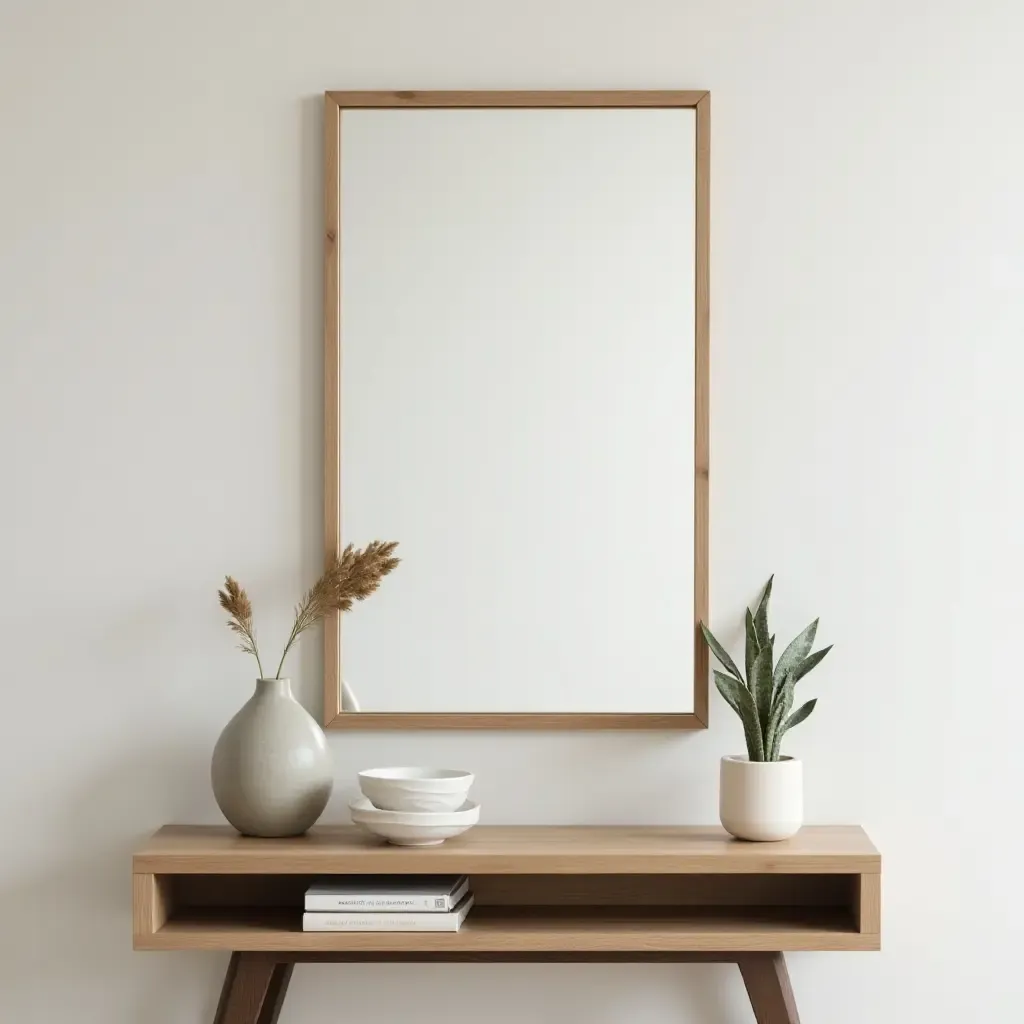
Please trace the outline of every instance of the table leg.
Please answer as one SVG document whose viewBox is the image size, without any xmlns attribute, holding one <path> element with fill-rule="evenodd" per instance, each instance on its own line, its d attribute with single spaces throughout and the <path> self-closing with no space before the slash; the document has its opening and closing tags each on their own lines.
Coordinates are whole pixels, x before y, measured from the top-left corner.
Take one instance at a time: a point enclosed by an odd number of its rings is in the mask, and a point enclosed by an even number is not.
<svg viewBox="0 0 1024 1024">
<path fill-rule="evenodd" d="M 757 1024 L 799 1024 L 799 1017 L 784 957 L 781 952 L 738 954 L 737 960 L 754 1013 Z"/>
<path fill-rule="evenodd" d="M 243 953 L 235 952 L 231 956 L 213 1024 L 276 1024 L 287 990 L 294 964 L 276 961 Z"/>
</svg>

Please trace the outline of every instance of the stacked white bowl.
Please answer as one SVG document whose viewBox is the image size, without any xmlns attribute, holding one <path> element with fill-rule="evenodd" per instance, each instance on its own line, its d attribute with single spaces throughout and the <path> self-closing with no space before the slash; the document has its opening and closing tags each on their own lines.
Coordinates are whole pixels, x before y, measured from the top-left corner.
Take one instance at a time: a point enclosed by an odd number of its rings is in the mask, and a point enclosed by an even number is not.
<svg viewBox="0 0 1024 1024">
<path fill-rule="evenodd" d="M 371 769 L 359 773 L 358 778 L 363 796 L 349 804 L 353 821 L 397 846 L 434 846 L 463 833 L 479 821 L 480 805 L 468 799 L 468 792 L 474 780 L 473 774 L 464 770 L 404 767 Z"/>
</svg>

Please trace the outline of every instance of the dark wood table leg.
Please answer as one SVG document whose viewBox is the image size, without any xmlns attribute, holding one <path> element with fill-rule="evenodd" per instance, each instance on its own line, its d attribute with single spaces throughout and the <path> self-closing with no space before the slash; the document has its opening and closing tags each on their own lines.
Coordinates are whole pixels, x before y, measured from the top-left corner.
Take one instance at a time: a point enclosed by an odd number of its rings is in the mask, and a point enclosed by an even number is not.
<svg viewBox="0 0 1024 1024">
<path fill-rule="evenodd" d="M 213 1024 L 276 1024 L 287 990 L 294 964 L 290 962 L 277 962 L 265 957 L 236 952 L 231 956 Z"/>
<path fill-rule="evenodd" d="M 738 954 L 737 960 L 754 1013 L 757 1024 L 799 1024 L 799 1017 L 784 957 L 781 952 Z"/>
</svg>

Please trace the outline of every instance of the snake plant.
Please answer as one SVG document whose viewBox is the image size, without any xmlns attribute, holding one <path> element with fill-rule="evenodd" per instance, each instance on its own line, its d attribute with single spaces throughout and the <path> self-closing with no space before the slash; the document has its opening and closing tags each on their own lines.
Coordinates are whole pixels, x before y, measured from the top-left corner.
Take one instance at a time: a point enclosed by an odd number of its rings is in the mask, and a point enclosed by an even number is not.
<svg viewBox="0 0 1024 1024">
<path fill-rule="evenodd" d="M 817 618 L 789 644 L 777 662 L 773 664 L 775 637 L 768 632 L 768 607 L 773 581 L 773 576 L 767 583 L 754 611 L 747 609 L 745 617 L 746 646 L 744 674 L 702 621 L 700 625 L 705 640 L 725 671 L 714 670 L 715 682 L 720 693 L 740 718 L 743 725 L 749 760 L 760 762 L 780 761 L 781 742 L 786 732 L 807 719 L 814 709 L 817 699 L 811 699 L 792 712 L 796 683 L 821 662 L 832 646 L 811 653 L 818 625 Z"/>
</svg>

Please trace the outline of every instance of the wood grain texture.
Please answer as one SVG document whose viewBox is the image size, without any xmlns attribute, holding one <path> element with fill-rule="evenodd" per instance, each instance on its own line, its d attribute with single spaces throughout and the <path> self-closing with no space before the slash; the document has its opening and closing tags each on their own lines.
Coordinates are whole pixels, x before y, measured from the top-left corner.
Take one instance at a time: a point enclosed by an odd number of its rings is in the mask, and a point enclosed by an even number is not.
<svg viewBox="0 0 1024 1024">
<path fill-rule="evenodd" d="M 754 1013 L 757 1024 L 799 1024 L 799 1017 L 784 957 L 781 952 L 771 952 L 765 954 L 740 957 L 738 963 Z"/>
<path fill-rule="evenodd" d="M 571 108 L 577 107 L 642 108 L 696 107 L 708 93 L 704 90 L 524 91 L 333 91 L 326 94 L 339 108 L 371 109 L 382 108 Z"/>
<path fill-rule="evenodd" d="M 705 94 L 696 105 L 696 178 L 695 257 L 695 352 L 694 453 L 694 714 L 706 726 L 709 720 L 709 652 L 698 625 L 709 618 L 709 516 L 710 422 L 710 94 Z"/>
<path fill-rule="evenodd" d="M 799 950 L 878 950 L 880 934 L 862 927 L 877 910 L 879 855 L 861 828 L 850 826 L 807 827 L 791 840 L 772 844 L 743 843 L 712 827 L 479 827 L 439 848 L 413 850 L 385 845 L 353 827 L 324 826 L 296 839 L 251 839 L 221 826 L 166 826 L 134 855 L 134 947 L 146 950 L 218 950 L 264 954 L 267 964 L 311 958 L 517 961 L 522 958 L 655 960 L 696 953 L 727 960 L 729 954 Z M 478 903 L 459 933 L 303 933 L 302 892 L 315 876 L 338 873 L 456 873 L 469 872 Z M 239 958 L 228 972 L 221 1021 L 259 1009 L 258 1024 L 270 1024 L 279 1008 L 288 977 L 253 971 Z M 771 988 L 765 960 L 748 962 L 749 986 Z"/>
<path fill-rule="evenodd" d="M 863 830 L 856 826 L 807 826 L 791 839 L 776 843 L 746 843 L 733 839 L 719 827 L 585 826 L 479 826 L 439 847 L 411 849 L 387 845 L 354 826 L 317 826 L 304 836 L 286 839 L 256 839 L 242 836 L 227 826 L 169 825 L 161 829 L 134 855 L 133 869 L 136 874 L 304 874 L 347 873 L 592 874 L 634 874 L 657 873 L 730 874 L 879 873 L 880 857 Z"/>
<path fill-rule="evenodd" d="M 164 875 L 155 875 L 151 873 L 133 874 L 133 935 L 137 937 L 151 935 L 163 927 L 172 910 L 172 892 L 171 879 Z"/>
<path fill-rule="evenodd" d="M 881 928 L 881 874 L 859 874 L 857 888 L 857 918 L 859 930 L 868 934 L 879 935 Z"/>
<path fill-rule="evenodd" d="M 349 950 L 345 951 L 252 951 L 248 955 L 252 957 L 265 957 L 275 962 L 316 963 L 626 963 L 648 962 L 675 963 L 736 963 L 741 953 L 708 951 L 579 952 L 575 951 L 490 953 L 486 952 L 451 952 L 440 954 L 426 951 L 404 952 L 370 952 Z"/>
<path fill-rule="evenodd" d="M 154 920 L 155 886 L 155 876 L 151 873 L 135 873 L 132 880 L 133 894 L 133 935 L 136 939 L 153 933 L 158 930 Z"/>
<path fill-rule="evenodd" d="M 341 440 L 340 399 L 340 169 L 341 111 L 328 93 L 324 105 L 324 389 L 324 548 L 325 566 L 329 566 L 340 551 L 341 512 L 340 507 Z M 341 714 L 340 635 L 340 614 L 332 613 L 325 618 L 323 625 L 324 659 L 324 721 L 329 726 Z"/>
<path fill-rule="evenodd" d="M 693 712 L 684 714 L 496 713 L 453 714 L 344 712 L 341 691 L 341 619 L 335 614 L 324 621 L 324 727 L 351 730 L 474 730 L 493 729 L 529 731 L 604 730 L 690 730 L 706 728 L 708 722 L 709 658 L 697 622 L 708 617 L 709 501 L 709 246 L 710 96 L 706 90 L 521 91 L 412 91 L 333 91 L 325 94 L 325 250 L 324 273 L 325 430 L 324 515 L 326 561 L 336 556 L 341 546 L 340 372 L 342 358 L 340 272 L 341 208 L 341 122 L 345 108 L 695 108 L 696 125 L 695 404 L 694 473 L 694 645 Z"/>
<path fill-rule="evenodd" d="M 852 914 L 834 908 L 800 907 L 690 908 L 574 908 L 570 914 L 563 908 L 475 907 L 458 933 L 400 932 L 302 932 L 300 909 L 239 908 L 202 910 L 188 908 L 170 919 L 160 931 L 139 941 L 137 949 L 178 950 L 430 952 L 577 952 L 849 950 L 874 949 L 874 938 L 855 931 Z"/>
<path fill-rule="evenodd" d="M 264 1003 L 257 1024 L 277 1024 L 289 986 L 294 967 L 293 962 L 282 962 L 278 961 L 275 965 Z"/>
<path fill-rule="evenodd" d="M 241 956 L 239 952 L 232 952 L 230 956 L 214 1017 L 214 1024 L 222 1024 L 226 1011 L 226 1007 L 229 1002 Z"/>
<path fill-rule="evenodd" d="M 290 962 L 279 963 L 269 959 L 249 957 L 245 952 L 234 952 L 230 960 L 213 1024 L 276 1024 L 285 997 L 293 966 Z"/>
<path fill-rule="evenodd" d="M 693 713 L 456 713 L 361 713 L 342 713 L 327 723 L 330 728 L 353 730 L 435 730 L 494 729 L 532 731 L 565 730 L 688 730 L 706 728 L 706 722 Z"/>
</svg>

